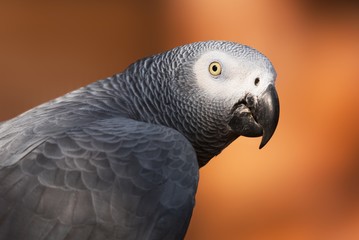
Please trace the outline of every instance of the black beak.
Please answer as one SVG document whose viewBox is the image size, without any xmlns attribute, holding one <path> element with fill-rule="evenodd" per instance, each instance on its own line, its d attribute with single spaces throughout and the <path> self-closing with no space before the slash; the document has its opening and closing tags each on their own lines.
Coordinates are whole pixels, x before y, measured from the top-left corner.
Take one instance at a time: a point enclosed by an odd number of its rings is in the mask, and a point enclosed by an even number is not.
<svg viewBox="0 0 359 240">
<path fill-rule="evenodd" d="M 229 123 L 229 125 L 236 134 L 248 137 L 257 137 L 262 136 L 262 140 L 259 147 L 260 149 L 264 147 L 271 138 L 275 131 L 279 119 L 279 115 L 280 109 L 278 96 L 275 88 L 271 83 L 267 88 L 262 94 L 257 97 L 247 94 L 245 98 L 233 106 L 231 113 L 232 113 L 232 117 Z"/>
</svg>

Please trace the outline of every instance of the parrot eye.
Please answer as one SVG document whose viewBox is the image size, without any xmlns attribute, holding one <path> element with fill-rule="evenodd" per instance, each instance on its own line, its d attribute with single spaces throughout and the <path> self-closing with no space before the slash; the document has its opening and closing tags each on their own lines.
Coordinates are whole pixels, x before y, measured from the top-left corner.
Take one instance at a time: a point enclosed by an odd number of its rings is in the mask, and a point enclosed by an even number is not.
<svg viewBox="0 0 359 240">
<path fill-rule="evenodd" d="M 209 71 L 212 76 L 217 76 L 221 74 L 222 68 L 220 64 L 221 63 L 216 62 L 212 62 L 209 66 Z"/>
<path fill-rule="evenodd" d="M 260 81 L 260 80 L 257 76 L 257 79 L 256 77 L 254 82 L 255 86 L 259 86 L 258 85 Z"/>
</svg>

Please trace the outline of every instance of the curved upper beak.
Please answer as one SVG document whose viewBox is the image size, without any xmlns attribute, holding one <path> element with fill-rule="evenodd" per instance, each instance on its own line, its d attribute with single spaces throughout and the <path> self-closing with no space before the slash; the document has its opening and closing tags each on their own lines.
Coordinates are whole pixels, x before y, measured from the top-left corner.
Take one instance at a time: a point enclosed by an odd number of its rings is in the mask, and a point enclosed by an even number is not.
<svg viewBox="0 0 359 240">
<path fill-rule="evenodd" d="M 280 108 L 278 95 L 274 86 L 270 84 L 265 91 L 259 96 L 258 101 L 258 106 L 254 110 L 254 115 L 258 122 L 262 127 L 263 131 L 262 140 L 259 147 L 260 149 L 266 145 L 271 138 L 275 131 L 279 120 L 279 116 Z"/>
<path fill-rule="evenodd" d="M 266 145 L 273 135 L 276 129 L 279 119 L 279 111 L 280 113 L 279 100 L 278 95 L 274 86 L 270 84 L 263 93 L 256 97 L 249 94 L 245 97 L 245 99 L 239 102 L 233 107 L 232 112 L 232 117 L 229 123 L 229 125 L 235 133 L 243 136 L 252 137 L 263 136 L 259 148 L 261 149 Z"/>
</svg>

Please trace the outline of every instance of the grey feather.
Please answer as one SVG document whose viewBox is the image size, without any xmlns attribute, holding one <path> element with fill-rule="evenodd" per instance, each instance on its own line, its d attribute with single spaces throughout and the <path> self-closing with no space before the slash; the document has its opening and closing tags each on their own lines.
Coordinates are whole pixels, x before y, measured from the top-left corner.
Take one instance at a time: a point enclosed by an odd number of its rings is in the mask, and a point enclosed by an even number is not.
<svg viewBox="0 0 359 240">
<path fill-rule="evenodd" d="M 130 66 L 123 72 L 106 79 L 91 84 L 28 111 L 11 120 L 0 124 L 0 239 L 77 239 L 183 239 L 191 217 L 198 180 L 198 170 L 237 137 L 227 128 L 228 118 L 223 106 L 226 102 L 217 102 L 202 93 L 193 80 L 192 65 L 202 53 L 212 49 L 218 49 L 262 61 L 264 66 L 270 65 L 264 57 L 251 48 L 230 42 L 211 41 L 191 44 L 140 60 Z"/>
<path fill-rule="evenodd" d="M 64 240 L 74 235 L 76 239 L 98 239 L 95 235 L 102 231 L 110 239 L 116 239 L 117 234 L 129 236 L 134 239 L 138 239 L 155 234 L 166 235 L 167 233 L 155 230 L 162 228 L 160 221 L 167 211 L 171 212 L 171 221 L 186 222 L 191 212 L 183 212 L 184 208 L 193 207 L 198 177 L 198 165 L 193 147 L 181 134 L 171 128 L 136 121 L 124 118 L 113 118 L 94 122 L 82 128 L 74 128 L 64 133 L 53 135 L 14 165 L 3 168 L 0 172 L 0 200 L 8 203 L 1 206 L 0 227 L 0 239 L 29 239 L 33 231 L 27 226 L 44 226 L 35 230 L 36 240 L 57 237 L 58 231 L 49 231 L 54 227 L 65 229 L 61 233 Z M 92 140 L 92 150 L 83 149 L 80 143 L 88 140 Z M 16 226 L 17 231 L 9 231 L 9 222 L 21 221 L 21 225 Z M 184 234 L 182 228 L 173 233 L 173 239 L 177 239 Z M 148 150 L 153 150 L 147 162 L 144 158 Z M 179 162 L 176 168 L 171 167 L 171 161 Z M 90 225 L 92 229 L 77 231 L 77 228 L 85 228 Z M 181 172 L 181 178 L 174 177 L 177 171 Z M 78 157 L 74 156 L 75 148 L 79 151 Z M 112 226 L 110 233 L 105 230 L 108 226 Z M 70 146 L 64 142 L 73 142 Z M 177 151 L 186 153 L 177 155 Z M 24 219 L 20 216 L 30 216 Z M 117 147 L 112 147 L 115 142 Z M 130 152 L 125 148 L 131 148 Z M 10 205 L 14 206 L 2 208 Z"/>
</svg>

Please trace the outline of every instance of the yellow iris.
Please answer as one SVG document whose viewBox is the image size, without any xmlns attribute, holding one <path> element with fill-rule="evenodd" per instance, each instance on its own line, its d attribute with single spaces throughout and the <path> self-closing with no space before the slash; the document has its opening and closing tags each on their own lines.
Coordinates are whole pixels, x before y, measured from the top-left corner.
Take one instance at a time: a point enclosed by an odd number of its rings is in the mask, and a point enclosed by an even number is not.
<svg viewBox="0 0 359 240">
<path fill-rule="evenodd" d="M 211 75 L 216 76 L 220 75 L 222 70 L 221 64 L 217 62 L 212 62 L 209 66 L 209 71 Z"/>
</svg>

